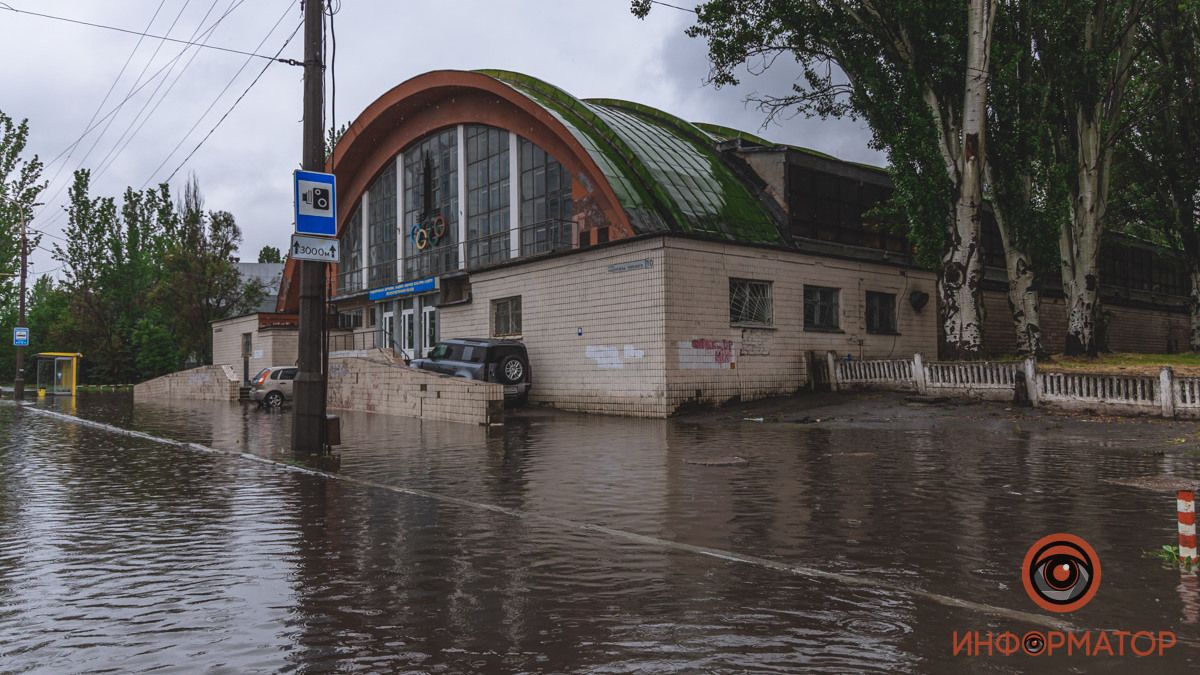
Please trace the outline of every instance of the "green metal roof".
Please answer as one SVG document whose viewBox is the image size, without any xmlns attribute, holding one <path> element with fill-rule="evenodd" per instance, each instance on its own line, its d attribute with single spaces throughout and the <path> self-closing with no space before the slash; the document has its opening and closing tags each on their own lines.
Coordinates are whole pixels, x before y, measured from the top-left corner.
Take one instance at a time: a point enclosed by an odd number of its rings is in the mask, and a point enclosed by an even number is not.
<svg viewBox="0 0 1200 675">
<path fill-rule="evenodd" d="M 764 207 L 719 155 L 715 147 L 718 136 L 664 112 L 634 103 L 609 99 L 580 100 L 544 81 L 510 71 L 486 70 L 478 71 L 509 85 L 537 103 L 564 124 L 589 153 L 611 185 L 636 230 L 641 233 L 669 230 L 752 243 L 784 243 L 778 227 Z"/>
</svg>

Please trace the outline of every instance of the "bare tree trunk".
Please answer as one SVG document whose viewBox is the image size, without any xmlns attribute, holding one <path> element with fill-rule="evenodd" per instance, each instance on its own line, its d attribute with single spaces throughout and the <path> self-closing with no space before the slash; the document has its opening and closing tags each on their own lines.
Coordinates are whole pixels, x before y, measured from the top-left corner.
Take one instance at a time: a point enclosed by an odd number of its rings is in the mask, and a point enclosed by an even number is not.
<svg viewBox="0 0 1200 675">
<path fill-rule="evenodd" d="M 960 143 L 953 126 L 941 118 L 943 134 L 942 150 L 957 188 L 951 234 L 939 281 L 940 308 L 947 349 L 959 358 L 977 357 L 982 350 L 982 295 L 983 262 L 981 252 L 983 163 L 985 156 L 987 94 L 991 39 L 997 5 L 991 0 L 971 0 L 968 6 L 968 33 L 965 84 Z M 935 119 L 940 111 L 935 108 Z"/>
</svg>

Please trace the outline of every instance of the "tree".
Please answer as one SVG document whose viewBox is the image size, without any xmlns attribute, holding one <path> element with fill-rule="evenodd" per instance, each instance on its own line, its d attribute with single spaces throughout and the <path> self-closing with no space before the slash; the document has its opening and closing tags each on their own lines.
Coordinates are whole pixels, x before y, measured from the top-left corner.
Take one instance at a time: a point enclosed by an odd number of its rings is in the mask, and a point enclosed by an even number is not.
<svg viewBox="0 0 1200 675">
<path fill-rule="evenodd" d="M 1056 232 L 1065 215 L 1066 197 L 1049 142 L 1051 129 L 1047 121 L 1051 104 L 1050 88 L 1034 48 L 1032 36 L 1036 0 L 1001 0 L 994 43 L 988 126 L 989 145 L 985 163 L 986 184 L 1004 254 L 1008 297 L 1019 354 L 1041 356 L 1045 351 L 1041 336 L 1040 305 L 1040 276 L 1056 267 Z"/>
<path fill-rule="evenodd" d="M 1144 24 L 1141 38 L 1147 48 L 1134 63 L 1130 87 L 1136 100 L 1146 101 L 1143 112 L 1130 116 L 1128 132 L 1120 135 L 1114 178 L 1116 219 L 1128 229 L 1135 229 L 1161 244 L 1182 249 L 1187 259 L 1189 280 L 1190 350 L 1200 351 L 1200 87 L 1200 6 L 1195 3 L 1168 3 L 1156 9 Z"/>
<path fill-rule="evenodd" d="M 69 193 L 68 220 L 63 242 L 54 245 L 54 258 L 64 266 L 63 289 L 69 294 L 71 310 L 75 317 L 73 338 L 85 357 L 89 377 L 100 382 L 127 383 L 137 378 L 138 372 L 132 338 L 134 327 L 152 308 L 152 297 L 161 280 L 160 264 L 168 243 L 178 228 L 178 221 L 166 185 L 140 192 L 127 189 L 119 209 L 114 198 L 90 196 L 90 171 L 76 171 Z"/>
<path fill-rule="evenodd" d="M 267 246 L 262 247 L 258 255 L 258 263 L 283 263 L 284 261 L 281 251 L 275 247 L 267 245 Z"/>
<path fill-rule="evenodd" d="M 36 155 L 31 158 L 24 158 L 28 136 L 28 120 L 17 123 L 0 110 L 0 305 L 6 306 L 16 300 L 21 250 L 20 230 L 23 222 L 30 220 L 37 198 L 47 185 L 41 179 L 42 163 Z M 40 242 L 40 234 L 28 230 L 28 248 L 35 248 Z"/>
<path fill-rule="evenodd" d="M 1059 232 L 1059 251 L 1062 283 L 1067 302 L 1068 316 L 1065 353 L 1096 355 L 1100 296 L 1099 255 L 1107 220 L 1114 151 L 1132 111 L 1141 105 L 1127 101 L 1130 76 L 1139 45 L 1135 38 L 1138 25 L 1161 0 L 1101 0 L 1075 1 L 1059 0 L 1039 3 L 1032 22 L 1034 43 L 1052 98 L 1051 138 L 1056 160 L 1064 169 L 1069 215 Z"/>
<path fill-rule="evenodd" d="M 177 340 L 181 352 L 191 363 L 211 363 L 211 322 L 253 309 L 264 297 L 261 284 L 243 281 L 236 267 L 236 249 L 241 240 L 241 233 L 232 214 L 224 211 L 205 212 L 198 182 L 193 176 L 185 186 L 183 197 L 178 207 L 180 228 L 168 241 L 162 262 L 164 281 L 158 288 L 155 296 Z"/>
<path fill-rule="evenodd" d="M 990 49 L 996 12 L 996 0 L 924 0 L 890 4 L 873 0 L 795 0 L 790 3 L 766 0 L 710 0 L 697 7 L 697 21 L 687 33 L 707 40 L 714 85 L 735 84 L 737 69 L 752 59 L 769 67 L 779 56 L 790 56 L 800 65 L 802 77 L 788 94 L 765 96 L 760 102 L 771 117 L 784 109 L 819 116 L 861 114 L 873 129 L 873 143 L 888 153 L 898 198 L 908 212 L 912 236 L 923 261 L 938 260 L 941 320 L 948 350 L 961 357 L 977 356 L 982 348 L 981 257 L 982 186 Z M 633 13 L 645 17 L 652 4 L 646 0 L 633 0 Z"/>
</svg>

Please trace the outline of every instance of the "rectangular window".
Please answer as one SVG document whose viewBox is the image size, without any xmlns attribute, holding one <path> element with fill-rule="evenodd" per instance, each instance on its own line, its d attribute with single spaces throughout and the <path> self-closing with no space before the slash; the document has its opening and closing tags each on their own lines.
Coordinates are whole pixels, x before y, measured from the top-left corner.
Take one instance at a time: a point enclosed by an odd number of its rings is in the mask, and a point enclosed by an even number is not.
<svg viewBox="0 0 1200 675">
<path fill-rule="evenodd" d="M 564 169 L 558 161 L 534 144 L 524 139 L 520 139 L 520 189 L 521 193 L 520 216 L 520 229 L 521 255 L 533 255 L 572 248 L 572 180 L 569 172 Z"/>
<path fill-rule="evenodd" d="M 368 193 L 368 218 L 369 268 L 368 277 L 369 289 L 395 283 L 397 251 L 396 240 L 397 207 L 396 198 L 396 162 L 388 162 L 385 169 L 370 187 Z"/>
<path fill-rule="evenodd" d="M 427 136 L 404 150 L 404 211 L 402 231 L 405 238 L 405 279 L 417 279 L 458 269 L 458 180 L 457 127 L 451 127 Z"/>
<path fill-rule="evenodd" d="M 734 325 L 763 326 L 773 326 L 773 319 L 771 288 L 771 282 L 765 281 L 738 279 L 729 279 L 729 301 L 730 323 Z"/>
<path fill-rule="evenodd" d="M 492 337 L 498 337 L 517 336 L 521 335 L 521 296 L 515 296 L 491 301 L 492 327 Z"/>
<path fill-rule="evenodd" d="M 501 262 L 508 259 L 510 241 L 509 140 L 508 131 L 481 125 L 469 125 L 464 128 L 467 169 L 467 266 L 472 269 L 485 265 Z"/>
<path fill-rule="evenodd" d="M 839 330 L 839 299 L 840 289 L 828 287 L 805 285 L 804 290 L 804 330 Z"/>
<path fill-rule="evenodd" d="M 866 291 L 866 325 L 868 333 L 897 334 L 896 301 L 896 294 Z"/>
<path fill-rule="evenodd" d="M 339 267 L 338 288 L 338 294 L 343 295 L 363 290 L 362 271 L 363 267 L 362 242 L 362 213 L 361 204 L 356 206 L 353 212 L 343 225 L 340 237 L 342 253 Z"/>
</svg>

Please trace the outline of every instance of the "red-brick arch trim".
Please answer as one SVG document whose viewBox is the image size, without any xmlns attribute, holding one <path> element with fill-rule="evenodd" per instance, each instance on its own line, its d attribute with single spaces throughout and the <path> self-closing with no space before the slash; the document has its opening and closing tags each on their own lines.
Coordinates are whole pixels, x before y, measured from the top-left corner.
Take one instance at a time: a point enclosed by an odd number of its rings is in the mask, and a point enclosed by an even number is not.
<svg viewBox="0 0 1200 675">
<path fill-rule="evenodd" d="M 619 200 L 603 173 L 584 147 L 558 118 L 520 92 L 487 75 L 461 71 L 434 71 L 411 79 L 386 92 L 361 113 L 338 143 L 332 158 L 338 185 L 338 217 L 339 229 L 376 176 L 405 148 L 433 132 L 460 124 L 483 124 L 507 130 L 533 142 L 559 161 L 575 179 L 576 189 L 586 189 L 591 211 L 609 227 L 611 239 L 633 235 L 633 230 Z"/>
</svg>

